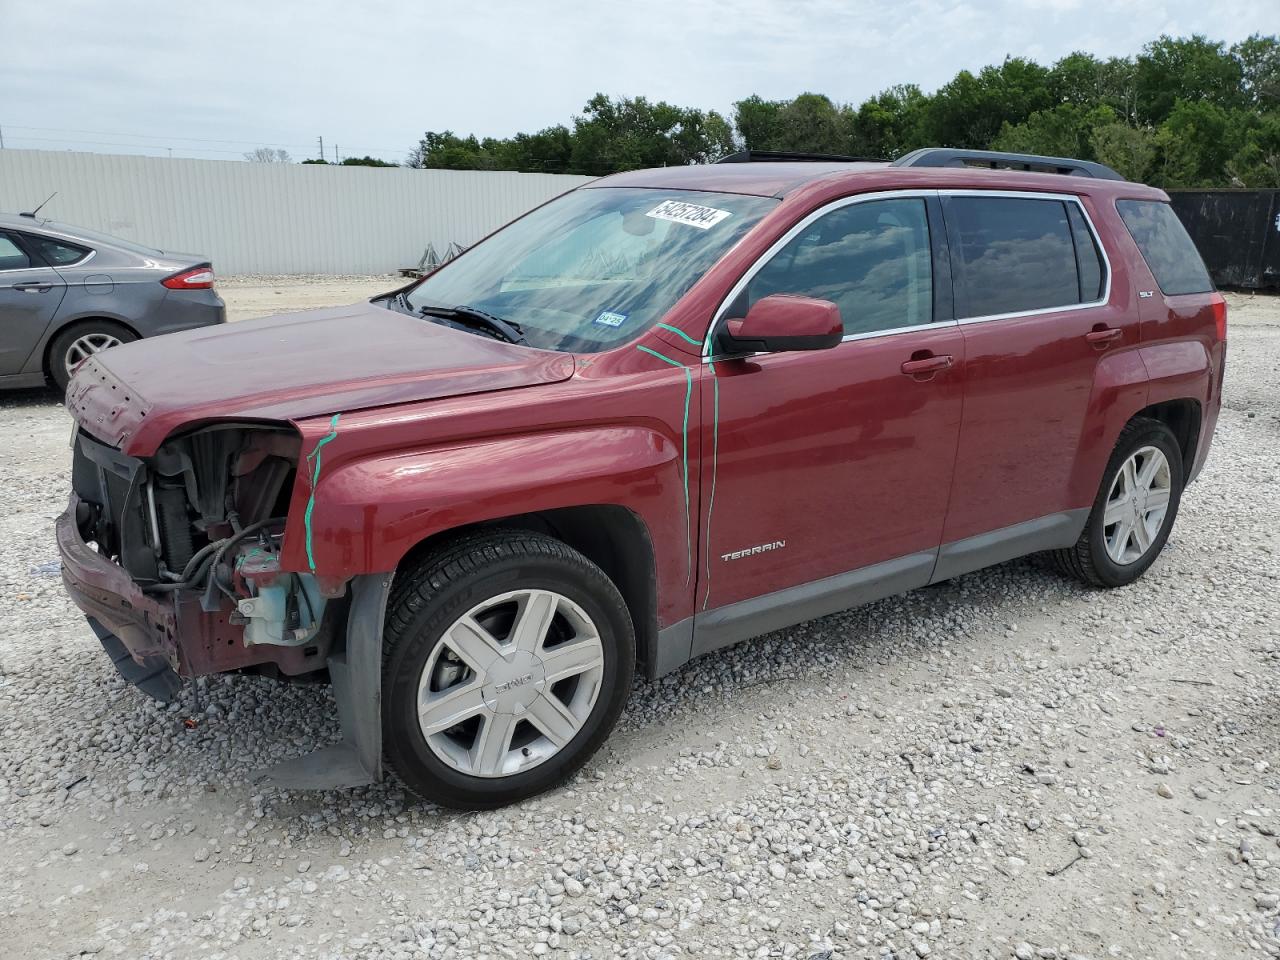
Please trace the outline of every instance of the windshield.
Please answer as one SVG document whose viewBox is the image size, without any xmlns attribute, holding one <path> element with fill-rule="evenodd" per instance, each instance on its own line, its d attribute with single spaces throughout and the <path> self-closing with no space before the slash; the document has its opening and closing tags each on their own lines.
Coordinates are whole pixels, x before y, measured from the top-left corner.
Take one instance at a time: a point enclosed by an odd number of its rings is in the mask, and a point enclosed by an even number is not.
<svg viewBox="0 0 1280 960">
<path fill-rule="evenodd" d="M 588 188 L 574 191 L 530 213 L 425 279 L 404 298 L 411 309 L 465 307 L 479 310 L 517 326 L 529 346 L 572 352 L 597 352 L 631 340 L 663 317 L 676 302 L 745 232 L 776 204 L 774 199 L 718 193 L 630 188 Z"/>
</svg>

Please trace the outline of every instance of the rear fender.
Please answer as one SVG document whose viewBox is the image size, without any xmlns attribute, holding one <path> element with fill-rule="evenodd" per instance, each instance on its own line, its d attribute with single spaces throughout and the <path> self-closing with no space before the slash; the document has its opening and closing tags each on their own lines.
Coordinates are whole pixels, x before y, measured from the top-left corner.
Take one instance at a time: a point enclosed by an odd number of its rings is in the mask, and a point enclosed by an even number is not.
<svg viewBox="0 0 1280 960">
<path fill-rule="evenodd" d="M 407 553 L 425 539 L 447 531 L 517 515 L 592 504 L 619 505 L 632 511 L 644 523 L 653 546 L 656 564 L 659 623 L 672 623 L 692 614 L 693 537 L 686 524 L 679 448 L 670 438 L 643 426 L 606 426 L 483 439 L 420 450 L 391 452 L 342 461 L 339 442 L 322 454 L 336 462 L 322 469 L 312 492 L 310 466 L 295 485 L 282 558 L 282 570 L 314 571 L 324 582 L 335 583 L 361 575 L 393 572 Z"/>
<path fill-rule="evenodd" d="M 1174 400 L 1195 399 L 1205 410 L 1211 385 L 1211 359 L 1202 341 L 1193 339 L 1153 344 L 1105 355 L 1097 365 L 1091 398 L 1070 488 L 1070 503 L 1076 507 L 1091 506 L 1097 494 L 1104 470 L 1124 425 L 1143 409 L 1155 404 Z M 1196 459 L 1200 462 L 1207 444 L 1201 442 Z M 1201 436 L 1205 436 L 1205 425 L 1201 424 Z"/>
<path fill-rule="evenodd" d="M 1091 507 L 1097 494 L 1102 475 L 1125 423 L 1148 403 L 1147 373 L 1138 348 L 1104 353 L 1096 365 L 1092 390 L 1068 491 L 1068 503 L 1072 508 Z"/>
</svg>

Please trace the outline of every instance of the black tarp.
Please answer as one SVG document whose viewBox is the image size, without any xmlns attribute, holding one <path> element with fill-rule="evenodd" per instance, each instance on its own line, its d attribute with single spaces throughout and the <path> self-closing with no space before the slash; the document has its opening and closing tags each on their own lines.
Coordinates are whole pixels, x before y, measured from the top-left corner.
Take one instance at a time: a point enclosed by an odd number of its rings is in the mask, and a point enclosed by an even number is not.
<svg viewBox="0 0 1280 960">
<path fill-rule="evenodd" d="M 1172 205 L 1200 252 L 1216 285 L 1220 287 L 1249 289 L 1280 288 L 1280 190 L 1219 189 L 1215 190 L 1169 190 Z"/>
</svg>

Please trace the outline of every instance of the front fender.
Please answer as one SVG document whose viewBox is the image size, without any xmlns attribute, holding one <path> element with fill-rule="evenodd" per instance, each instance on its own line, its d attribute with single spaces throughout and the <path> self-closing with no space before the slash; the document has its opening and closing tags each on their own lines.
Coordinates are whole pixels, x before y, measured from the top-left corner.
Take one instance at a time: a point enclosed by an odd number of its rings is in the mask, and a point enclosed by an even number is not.
<svg viewBox="0 0 1280 960">
<path fill-rule="evenodd" d="M 489 438 L 416 450 L 389 452 L 338 462 L 315 477 L 313 447 L 295 487 L 282 558 L 283 569 L 315 572 L 321 578 L 343 580 L 359 575 L 394 571 L 407 552 L 427 537 L 464 526 L 537 511 L 594 504 L 620 505 L 633 511 L 647 527 L 657 561 L 659 617 L 663 623 L 689 614 L 679 608 L 692 593 L 692 537 L 686 525 L 679 448 L 670 438 L 644 426 L 613 426 L 557 430 L 518 436 Z"/>
</svg>

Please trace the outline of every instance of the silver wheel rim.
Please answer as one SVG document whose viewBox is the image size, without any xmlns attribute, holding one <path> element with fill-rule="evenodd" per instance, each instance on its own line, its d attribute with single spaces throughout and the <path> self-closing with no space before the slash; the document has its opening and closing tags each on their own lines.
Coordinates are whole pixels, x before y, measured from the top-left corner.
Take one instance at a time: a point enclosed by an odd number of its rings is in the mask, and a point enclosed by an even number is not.
<svg viewBox="0 0 1280 960">
<path fill-rule="evenodd" d="M 1121 566 L 1132 564 L 1146 556 L 1160 532 L 1168 510 L 1171 492 L 1171 472 L 1169 463 L 1162 451 L 1153 446 L 1143 446 L 1126 460 L 1114 479 L 1106 503 L 1104 515 L 1104 540 L 1107 552 L 1112 561 Z"/>
<path fill-rule="evenodd" d="M 597 628 L 580 606 L 554 591 L 527 589 L 502 593 L 475 606 L 446 629 L 429 656 L 419 681 L 417 703 L 420 729 L 434 755 L 455 770 L 471 776 L 490 778 L 509 776 L 541 764 L 563 750 L 584 726 L 599 696 L 604 666 L 603 646 Z"/>
<path fill-rule="evenodd" d="M 64 361 L 67 373 L 71 374 L 76 366 L 86 358 L 102 351 L 119 345 L 121 341 L 114 335 L 102 332 L 88 333 L 76 339 L 68 349 Z"/>
</svg>

